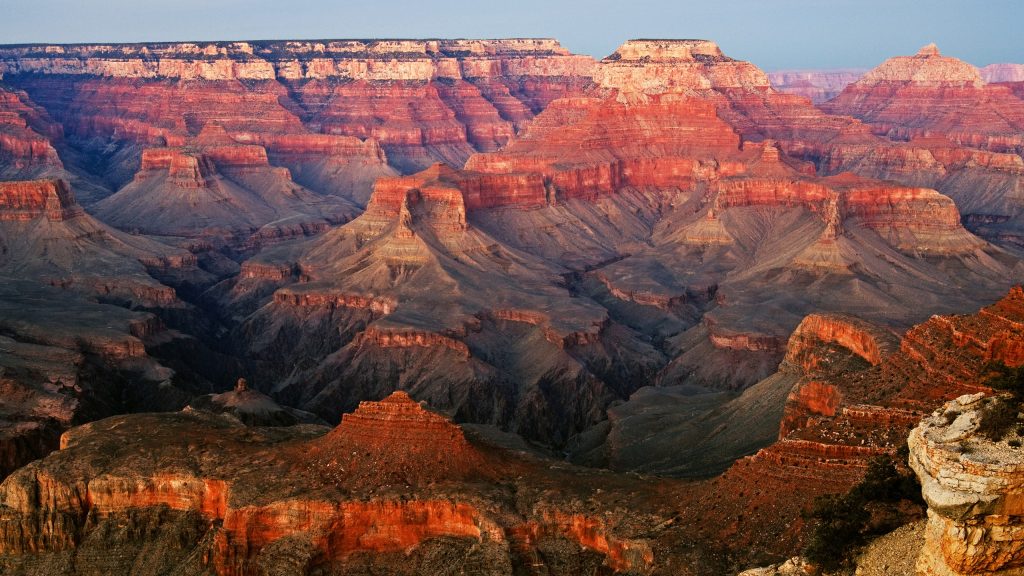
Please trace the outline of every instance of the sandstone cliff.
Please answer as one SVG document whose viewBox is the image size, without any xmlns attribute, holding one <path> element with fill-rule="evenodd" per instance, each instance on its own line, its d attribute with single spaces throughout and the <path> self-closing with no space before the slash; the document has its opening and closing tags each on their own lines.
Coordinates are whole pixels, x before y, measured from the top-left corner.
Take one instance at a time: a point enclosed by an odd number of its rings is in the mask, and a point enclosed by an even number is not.
<svg viewBox="0 0 1024 576">
<path fill-rule="evenodd" d="M 1024 513 L 1020 505 L 1024 479 L 1024 456 L 1021 452 L 1019 430 L 1011 430 L 1008 437 L 996 442 L 979 434 L 979 425 L 996 399 L 978 394 L 962 397 L 950 402 L 925 419 L 909 434 L 910 464 L 921 480 L 924 497 L 928 504 L 928 520 L 924 544 L 917 562 L 917 573 L 924 575 L 1007 575 L 1019 573 L 1024 565 Z"/>
<path fill-rule="evenodd" d="M 98 562 L 106 570 L 127 573 L 157 565 L 205 574 L 247 574 L 272 568 L 287 557 L 301 570 L 340 574 L 366 570 L 430 574 L 456 566 L 485 568 L 487 574 L 505 574 L 542 567 L 554 575 L 597 569 L 614 573 L 646 573 L 684 557 L 678 553 L 655 556 L 655 542 L 673 522 L 660 504 L 628 492 L 642 482 L 605 478 L 584 472 L 586 482 L 562 496 L 548 487 L 563 486 L 569 471 L 549 470 L 545 463 L 490 447 L 487 457 L 463 437 L 458 428 L 399 394 L 380 402 L 367 402 L 331 433 L 313 425 L 262 429 L 257 433 L 221 417 L 198 414 L 124 416 L 88 425 L 65 434 L 61 451 L 16 473 L 0 487 L 0 498 L 4 503 L 0 532 L 0 563 L 9 574 L 25 573 L 37 567 L 56 568 L 65 556 L 86 559 L 102 549 L 114 551 Z M 114 544 L 103 534 L 121 521 L 145 529 Z M 469 479 L 498 470 L 513 484 L 477 484 Z M 603 511 L 629 515 L 631 526 L 606 522 Z M 603 494 L 622 495 L 637 507 L 628 513 Z M 194 450 L 212 436 L 218 439 L 219 450 Z M 439 560 L 433 556 L 460 550 L 460 559 Z M 349 440 L 371 440 L 353 455 Z M 410 486 L 398 475 L 408 472 L 418 475 Z M 364 424 L 373 421 L 374 438 L 365 436 Z M 120 456 L 112 459 L 106 449 L 119 445 Z M 578 497 L 598 507 L 585 512 Z M 408 468 L 417 462 L 430 464 L 425 468 Z M 145 427 L 156 434 L 138 434 Z"/>
<path fill-rule="evenodd" d="M 720 496 L 705 516 L 720 519 L 724 525 L 709 532 L 723 538 L 739 539 L 755 546 L 773 547 L 786 556 L 801 549 L 801 531 L 806 527 L 799 516 L 817 494 L 845 492 L 860 479 L 870 457 L 895 451 L 922 418 L 952 398 L 988 390 L 982 382 L 989 377 L 989 361 L 996 360 L 1016 367 L 1022 359 L 1017 348 L 1024 336 L 1020 322 L 1024 308 L 1024 291 L 1016 287 L 1003 300 L 972 315 L 936 316 L 908 331 L 898 343 L 893 335 L 855 319 L 833 316 L 809 316 L 794 333 L 780 373 L 797 375 L 786 399 L 777 441 L 752 456 L 738 460 L 725 474 L 708 482 L 707 489 Z M 940 473 L 936 464 L 931 473 L 952 488 L 958 484 L 950 469 Z M 767 382 L 749 389 L 744 395 L 765 394 Z M 927 458 L 918 450 L 924 441 L 911 440 L 918 459 Z M 941 544 L 942 552 L 955 555 L 956 544 Z M 946 421 L 939 411 L 929 422 Z M 933 512 L 930 516 L 936 527 L 941 523 Z M 920 476 L 925 469 L 916 464 Z"/>
<path fill-rule="evenodd" d="M 553 39 L 439 40 L 193 43 L 130 45 L 19 46 L 0 49 L 0 71 L 63 123 L 70 137 L 90 147 L 97 136 L 129 150 L 133 145 L 179 145 L 194 128 L 215 119 L 242 142 L 265 144 L 273 160 L 291 168 L 304 185 L 365 201 L 371 179 L 388 171 L 384 159 L 403 171 L 415 171 L 439 160 L 460 166 L 473 151 L 495 149 L 507 143 L 525 122 L 555 98 L 583 90 L 590 82 L 593 59 L 570 54 Z M 111 166 L 121 184 L 131 164 Z"/>
</svg>

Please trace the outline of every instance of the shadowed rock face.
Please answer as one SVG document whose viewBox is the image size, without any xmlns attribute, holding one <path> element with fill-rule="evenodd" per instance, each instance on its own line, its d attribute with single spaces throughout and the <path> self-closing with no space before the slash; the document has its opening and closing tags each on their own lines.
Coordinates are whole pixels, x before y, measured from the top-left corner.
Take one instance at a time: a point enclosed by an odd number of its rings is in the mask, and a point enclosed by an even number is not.
<svg viewBox="0 0 1024 576">
<path fill-rule="evenodd" d="M 294 183 L 288 169 L 269 165 L 266 148 L 258 145 L 237 143 L 220 125 L 208 125 L 184 146 L 149 148 L 143 151 L 140 168 L 132 181 L 115 194 L 96 204 L 94 210 L 98 217 L 121 229 L 164 236 L 179 236 L 202 239 L 217 245 L 227 243 L 253 249 L 265 243 L 324 231 L 328 226 L 350 220 L 358 210 L 353 204 L 336 196 L 320 196 Z"/>
<path fill-rule="evenodd" d="M 60 432 L 73 424 L 127 410 L 180 408 L 189 396 L 173 380 L 174 373 L 147 354 L 147 343 L 158 338 L 170 343 L 177 339 L 153 312 L 172 317 L 186 313 L 186 305 L 172 288 L 156 278 L 172 283 L 210 284 L 212 276 L 198 268 L 194 254 L 142 237 L 128 235 L 109 227 L 84 212 L 67 182 L 56 179 L 0 182 L 0 385 L 5 390 L 0 407 L 0 474 L 4 475 L 55 448 Z"/>
</svg>

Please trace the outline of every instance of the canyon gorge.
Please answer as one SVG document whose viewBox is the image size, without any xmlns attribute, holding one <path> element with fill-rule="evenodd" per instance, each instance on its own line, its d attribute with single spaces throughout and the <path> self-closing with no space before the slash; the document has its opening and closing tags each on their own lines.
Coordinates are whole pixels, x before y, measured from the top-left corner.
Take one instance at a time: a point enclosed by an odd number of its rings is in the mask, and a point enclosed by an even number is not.
<svg viewBox="0 0 1024 576">
<path fill-rule="evenodd" d="M 306 40 L 0 46 L 0 459 L 0 568 L 10 574 L 441 574 L 730 574 L 799 554 L 815 527 L 806 514 L 818 497 L 855 487 L 875 457 L 894 456 L 921 477 L 928 510 L 919 574 L 1012 574 L 1022 566 L 1019 447 L 958 453 L 943 414 L 983 412 L 995 369 L 1024 366 L 1024 76 L 1020 65 L 974 66 L 929 46 L 866 70 L 766 72 L 704 40 L 629 40 L 602 60 L 572 53 L 554 39 Z M 955 506 L 970 491 L 985 505 Z"/>
</svg>

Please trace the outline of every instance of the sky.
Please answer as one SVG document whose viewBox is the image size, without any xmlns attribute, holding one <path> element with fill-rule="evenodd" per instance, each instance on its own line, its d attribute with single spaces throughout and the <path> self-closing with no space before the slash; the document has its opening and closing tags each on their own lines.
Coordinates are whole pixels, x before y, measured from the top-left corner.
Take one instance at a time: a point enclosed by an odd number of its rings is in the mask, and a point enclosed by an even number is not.
<svg viewBox="0 0 1024 576">
<path fill-rule="evenodd" d="M 571 51 L 601 57 L 610 54 L 620 43 L 631 38 L 704 38 L 716 41 L 728 56 L 750 61 L 764 69 L 873 67 L 891 55 L 912 54 L 929 42 L 937 42 L 942 52 L 980 66 L 996 62 L 1024 62 L 1024 45 L 1019 32 L 1024 16 L 1024 0 L 411 0 L 0 0 L 0 43 L 142 42 L 147 41 L 357 38 L 556 37 Z"/>
</svg>

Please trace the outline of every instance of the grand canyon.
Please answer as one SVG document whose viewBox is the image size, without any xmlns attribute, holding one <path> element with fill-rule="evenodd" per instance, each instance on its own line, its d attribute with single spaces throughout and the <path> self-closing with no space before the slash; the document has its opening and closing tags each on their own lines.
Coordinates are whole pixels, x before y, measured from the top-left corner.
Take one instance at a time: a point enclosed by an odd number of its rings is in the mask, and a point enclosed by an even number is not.
<svg viewBox="0 0 1024 576">
<path fill-rule="evenodd" d="M 1024 362 L 1024 64 L 971 65 L 930 45 L 867 69 L 765 71 L 706 40 L 629 39 L 603 59 L 573 53 L 554 39 L 255 41 L 0 45 L 0 572 L 7 574 L 544 574 L 918 574 L 930 576 L 1024 574 L 1024 423 L 1001 386 Z M 817 503 L 861 490 L 884 460 L 915 494 L 867 506 L 879 537 L 831 568 L 803 555 L 821 539 Z M 870 568 L 885 545 L 898 551 L 900 567 Z M 1006 433 L 993 437 L 985 422 L 1010 409 Z"/>
</svg>

